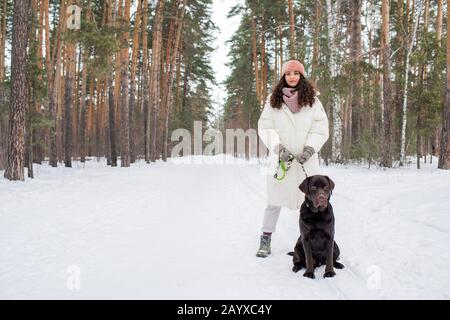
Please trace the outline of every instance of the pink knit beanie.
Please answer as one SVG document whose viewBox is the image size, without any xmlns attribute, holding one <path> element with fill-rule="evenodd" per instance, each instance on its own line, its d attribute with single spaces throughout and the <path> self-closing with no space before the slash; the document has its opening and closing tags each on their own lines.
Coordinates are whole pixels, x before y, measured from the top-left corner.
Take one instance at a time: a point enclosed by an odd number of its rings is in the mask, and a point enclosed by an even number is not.
<svg viewBox="0 0 450 320">
<path fill-rule="evenodd" d="M 303 64 L 297 60 L 290 60 L 286 62 L 285 62 L 282 68 L 282 74 L 284 75 L 286 72 L 291 71 L 296 71 L 300 72 L 304 77 L 305 75 L 305 70 Z"/>
</svg>

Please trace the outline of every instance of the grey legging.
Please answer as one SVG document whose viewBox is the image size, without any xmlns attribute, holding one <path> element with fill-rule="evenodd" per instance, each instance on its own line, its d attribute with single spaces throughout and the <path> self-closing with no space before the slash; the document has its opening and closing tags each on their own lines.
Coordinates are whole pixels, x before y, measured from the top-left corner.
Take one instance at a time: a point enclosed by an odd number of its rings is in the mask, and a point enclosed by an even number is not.
<svg viewBox="0 0 450 320">
<path fill-rule="evenodd" d="M 263 223 L 262 232 L 268 232 L 272 233 L 276 231 L 276 226 L 281 210 L 282 206 L 267 205 L 266 210 L 265 208 Z"/>
</svg>

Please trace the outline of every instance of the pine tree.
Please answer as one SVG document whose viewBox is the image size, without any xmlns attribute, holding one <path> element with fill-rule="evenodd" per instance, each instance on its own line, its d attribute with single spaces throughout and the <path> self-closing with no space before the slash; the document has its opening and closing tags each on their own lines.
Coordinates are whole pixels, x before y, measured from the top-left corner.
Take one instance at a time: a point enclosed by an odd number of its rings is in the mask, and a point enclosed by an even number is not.
<svg viewBox="0 0 450 320">
<path fill-rule="evenodd" d="M 128 72 L 129 58 L 129 46 L 128 42 L 129 34 L 128 30 L 130 17 L 130 0 L 125 0 L 123 16 L 123 25 L 126 30 L 122 36 L 121 68 L 121 167 L 130 167 L 130 131 L 128 90 L 129 84 Z"/>
<path fill-rule="evenodd" d="M 450 10 L 447 9 L 447 57 L 446 76 L 447 78 L 445 102 L 442 118 L 443 119 L 441 140 L 441 144 L 439 157 L 439 161 L 438 168 L 450 170 L 450 42 L 449 38 L 450 30 Z M 447 0 L 447 8 L 450 8 L 450 0 Z"/>
<path fill-rule="evenodd" d="M 14 7 L 13 30 L 14 37 L 12 38 L 11 85 L 9 128 L 9 139 L 6 168 L 4 174 L 5 178 L 12 180 L 24 180 L 24 155 L 25 133 L 26 107 L 28 102 L 27 73 L 27 47 L 29 38 L 30 14 L 30 1 L 22 1 L 14 0 Z"/>
</svg>

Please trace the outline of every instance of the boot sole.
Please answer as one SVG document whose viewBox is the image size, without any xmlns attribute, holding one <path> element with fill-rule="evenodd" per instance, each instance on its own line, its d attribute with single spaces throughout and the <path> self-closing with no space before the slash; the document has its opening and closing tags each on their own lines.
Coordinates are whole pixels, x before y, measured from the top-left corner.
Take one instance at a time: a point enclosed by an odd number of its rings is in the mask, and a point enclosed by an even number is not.
<svg viewBox="0 0 450 320">
<path fill-rule="evenodd" d="M 266 252 L 262 253 L 257 253 L 256 256 L 259 257 L 263 257 L 264 258 L 269 256 L 270 255 L 270 251 L 269 253 L 264 253 Z"/>
</svg>

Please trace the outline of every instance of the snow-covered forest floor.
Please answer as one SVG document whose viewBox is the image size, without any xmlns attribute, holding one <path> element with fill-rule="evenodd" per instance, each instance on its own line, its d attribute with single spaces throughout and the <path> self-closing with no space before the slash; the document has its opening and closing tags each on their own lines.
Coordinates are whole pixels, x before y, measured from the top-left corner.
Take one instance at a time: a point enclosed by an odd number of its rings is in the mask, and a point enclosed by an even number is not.
<svg viewBox="0 0 450 320">
<path fill-rule="evenodd" d="M 291 251 L 299 235 L 297 211 L 283 209 L 275 232 L 272 237 L 272 255 L 265 259 L 256 257 L 265 202 L 265 178 L 256 159 L 223 164 L 221 156 L 195 159 L 190 163 L 180 163 L 175 160 L 150 164 L 140 161 L 127 168 L 109 168 L 104 160 L 92 159 L 85 164 L 74 162 L 72 168 L 51 168 L 47 164 L 35 166 L 35 179 L 28 179 L 24 182 L 12 182 L 0 177 L 0 299 L 132 299 L 450 299 L 450 172 L 437 169 L 437 158 L 417 171 L 414 162 L 405 167 L 386 170 L 353 165 L 322 167 L 324 172 L 337 183 L 331 199 L 336 219 L 336 240 L 341 250 L 341 261 L 347 268 L 337 271 L 334 278 L 323 279 L 324 266 L 316 270 L 316 280 L 291 272 L 292 258 L 285 253 Z"/>
</svg>

